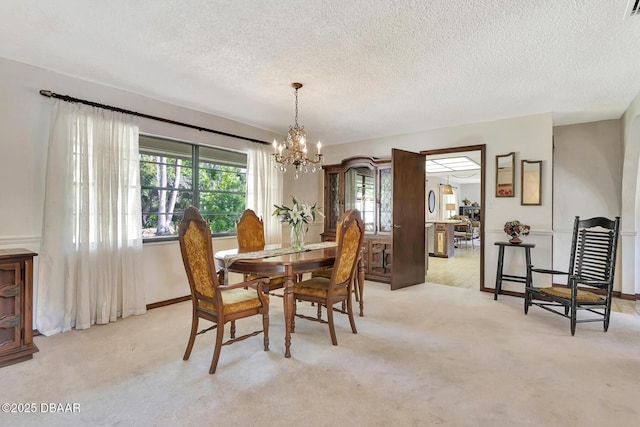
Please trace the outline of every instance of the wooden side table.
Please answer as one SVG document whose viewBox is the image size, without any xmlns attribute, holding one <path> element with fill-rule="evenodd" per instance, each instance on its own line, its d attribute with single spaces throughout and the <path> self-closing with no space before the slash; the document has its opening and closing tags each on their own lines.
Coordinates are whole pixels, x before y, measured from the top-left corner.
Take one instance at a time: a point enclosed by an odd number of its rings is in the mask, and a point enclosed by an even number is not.
<svg viewBox="0 0 640 427">
<path fill-rule="evenodd" d="M 495 242 L 495 245 L 499 246 L 496 280 L 494 292 L 494 300 L 497 300 L 498 294 L 502 292 L 502 282 L 505 281 L 527 284 L 526 276 L 503 274 L 504 252 L 505 247 L 522 248 L 525 250 L 526 265 L 531 265 L 531 248 L 535 248 L 535 244 L 525 243 L 517 244 L 513 244 L 509 242 Z"/>
</svg>

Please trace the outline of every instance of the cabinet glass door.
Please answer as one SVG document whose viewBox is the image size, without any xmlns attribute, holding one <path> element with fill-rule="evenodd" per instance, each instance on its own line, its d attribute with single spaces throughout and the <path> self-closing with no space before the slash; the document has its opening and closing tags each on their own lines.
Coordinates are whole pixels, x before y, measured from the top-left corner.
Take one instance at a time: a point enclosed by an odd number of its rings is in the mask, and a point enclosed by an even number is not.
<svg viewBox="0 0 640 427">
<path fill-rule="evenodd" d="M 380 171 L 380 184 L 379 182 L 380 190 L 380 219 L 379 230 L 382 232 L 392 232 L 392 218 L 393 210 L 392 191 L 393 187 L 392 182 L 392 172 L 391 168 L 382 168 Z"/>
<path fill-rule="evenodd" d="M 327 228 L 331 230 L 335 230 L 337 226 L 337 222 L 340 214 L 339 208 L 340 206 L 340 201 L 339 197 L 340 195 L 339 189 L 340 179 L 339 180 L 340 174 L 337 172 L 331 172 L 327 174 L 327 181 L 328 185 L 327 192 L 328 192 L 327 196 L 328 198 L 326 203 L 327 209 L 325 213 L 327 221 Z"/>
<path fill-rule="evenodd" d="M 356 168 L 350 168 L 345 174 L 345 211 L 352 209 L 356 209 L 360 211 L 365 225 L 365 231 L 370 232 L 374 232 L 375 222 L 375 198 L 374 175 L 374 171 L 367 167 L 360 167 Z"/>
</svg>

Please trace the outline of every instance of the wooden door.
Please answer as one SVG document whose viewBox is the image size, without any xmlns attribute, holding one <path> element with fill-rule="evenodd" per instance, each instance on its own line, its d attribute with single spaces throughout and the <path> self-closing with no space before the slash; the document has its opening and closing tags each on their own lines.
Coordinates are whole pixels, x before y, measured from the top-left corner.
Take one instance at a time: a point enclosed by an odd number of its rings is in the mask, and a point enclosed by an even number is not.
<svg viewBox="0 0 640 427">
<path fill-rule="evenodd" d="M 391 289 L 393 290 L 416 284 L 424 283 L 425 279 L 425 164 L 426 160 L 425 155 L 396 149 L 392 149 L 393 191 L 393 223 L 392 242 L 393 264 L 391 275 Z"/>
</svg>

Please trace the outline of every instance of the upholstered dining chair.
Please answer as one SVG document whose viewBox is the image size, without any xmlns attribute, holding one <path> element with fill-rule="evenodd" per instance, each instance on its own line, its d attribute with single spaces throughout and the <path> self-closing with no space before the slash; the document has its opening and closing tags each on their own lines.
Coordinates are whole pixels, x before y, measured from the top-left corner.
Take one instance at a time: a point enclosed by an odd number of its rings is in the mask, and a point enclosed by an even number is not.
<svg viewBox="0 0 640 427">
<path fill-rule="evenodd" d="M 262 219 L 258 217 L 254 210 L 246 209 L 236 224 L 238 251 L 239 253 L 260 251 L 264 250 L 265 245 L 264 226 Z M 283 288 L 285 281 L 284 276 L 272 275 L 268 276 L 269 280 L 268 284 L 263 287 L 264 291 L 268 293 L 276 289 Z M 254 280 L 259 277 L 268 277 L 264 275 L 245 275 L 244 280 Z M 271 295 L 280 296 L 276 294 Z"/>
<path fill-rule="evenodd" d="M 330 278 L 316 276 L 293 285 L 294 303 L 294 316 L 327 324 L 329 328 L 332 344 L 337 345 L 333 314 L 335 304 L 346 301 L 346 310 L 353 334 L 357 333 L 353 312 L 351 295 L 353 291 L 355 271 L 364 235 L 364 225 L 359 211 L 354 209 L 346 212 L 338 224 L 339 229 L 335 261 Z M 321 318 L 311 317 L 296 313 L 297 304 L 298 300 L 316 303 L 319 307 L 326 306 L 327 320 Z M 292 332 L 296 324 L 292 323 Z"/>
<path fill-rule="evenodd" d="M 359 284 L 359 286 L 353 286 L 353 291 L 355 296 L 355 300 L 360 303 L 360 317 L 363 317 L 364 302 L 363 299 L 363 284 Z M 312 273 L 312 277 L 320 277 L 331 278 L 333 270 L 332 268 L 327 268 L 329 269 L 320 270 Z M 340 221 L 346 217 L 342 216 L 344 217 L 338 219 L 336 230 L 336 243 L 339 239 L 340 233 L 341 232 Z M 320 319 L 321 317 L 322 308 L 319 304 L 317 314 L 317 318 Z M 343 305 L 343 312 L 345 308 Z"/>
<path fill-rule="evenodd" d="M 528 264 L 527 271 L 524 305 L 525 315 L 531 305 L 536 305 L 546 310 L 570 319 L 571 334 L 575 335 L 576 323 L 602 321 L 605 333 L 608 330 L 618 242 L 620 218 L 613 220 L 602 217 L 598 217 L 582 220 L 576 215 L 574 222 L 569 268 L 567 272 L 536 268 Z M 533 283 L 533 273 L 540 274 L 567 275 L 567 286 L 536 287 Z M 596 316 L 578 318 L 578 311 L 586 311 Z"/>
<path fill-rule="evenodd" d="M 192 327 L 183 360 L 189 359 L 195 340 L 196 335 L 201 334 L 213 329 L 217 329 L 214 352 L 209 372 L 211 374 L 215 373 L 222 345 L 230 344 L 263 333 L 264 350 L 268 352 L 269 342 L 268 332 L 269 322 L 269 297 L 263 292 L 263 287 L 268 281 L 267 277 L 230 285 L 221 285 L 217 277 L 213 255 L 212 239 L 210 227 L 196 208 L 190 207 L 185 210 L 182 222 L 179 227 L 179 238 L 182 257 L 191 292 L 192 306 Z M 263 329 L 235 338 L 235 320 L 261 314 Z M 215 323 L 211 327 L 198 331 L 200 318 Z M 224 343 L 224 324 L 231 322 L 230 339 Z"/>
</svg>

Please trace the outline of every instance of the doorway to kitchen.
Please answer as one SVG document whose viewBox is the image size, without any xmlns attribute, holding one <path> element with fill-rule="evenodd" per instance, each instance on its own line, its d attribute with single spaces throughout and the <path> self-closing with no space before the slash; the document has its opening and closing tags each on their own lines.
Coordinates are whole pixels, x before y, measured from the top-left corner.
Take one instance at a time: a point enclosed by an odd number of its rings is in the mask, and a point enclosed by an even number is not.
<svg viewBox="0 0 640 427">
<path fill-rule="evenodd" d="M 484 233 L 485 183 L 486 161 L 485 156 L 486 144 L 421 151 L 426 155 L 426 214 L 425 218 L 429 256 L 425 281 L 464 288 L 484 290 Z"/>
</svg>

